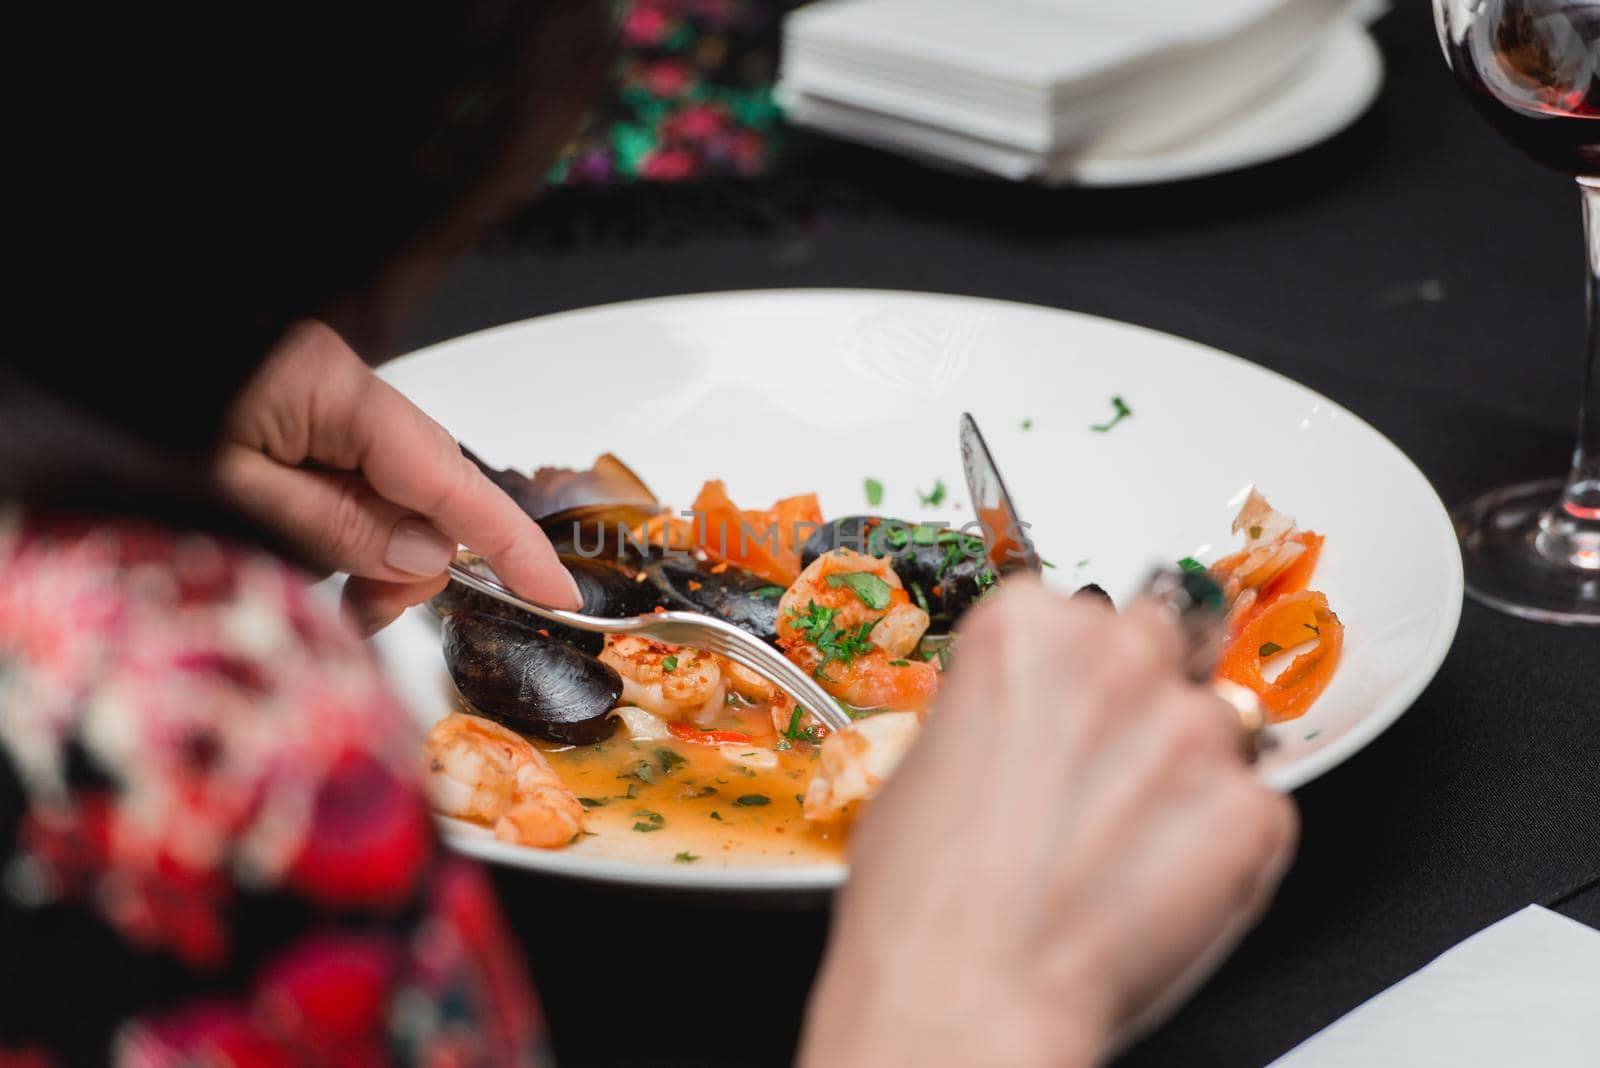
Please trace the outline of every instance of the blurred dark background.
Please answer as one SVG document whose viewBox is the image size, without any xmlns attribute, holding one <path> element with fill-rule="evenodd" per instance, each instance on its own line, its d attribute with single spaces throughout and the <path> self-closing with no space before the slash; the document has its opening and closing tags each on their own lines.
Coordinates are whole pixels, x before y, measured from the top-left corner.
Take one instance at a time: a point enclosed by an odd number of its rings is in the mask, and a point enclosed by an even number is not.
<svg viewBox="0 0 1600 1068">
<path fill-rule="evenodd" d="M 1336 138 L 1286 160 L 1211 179 L 1129 190 L 1042 189 L 936 172 L 889 155 L 777 127 L 783 145 L 762 177 L 554 189 L 473 252 L 392 346 L 394 353 L 511 320 L 583 306 L 669 294 L 764 287 L 849 286 L 928 290 L 1026 301 L 1123 319 L 1199 340 L 1294 377 L 1365 417 L 1415 459 L 1448 503 L 1509 480 L 1557 474 L 1569 458 L 1583 331 L 1578 201 L 1570 179 L 1542 170 L 1500 141 L 1468 107 L 1444 65 L 1425 0 L 1404 0 L 1373 28 L 1387 63 L 1387 82 L 1373 110 Z M 1530 902 L 1544 902 L 1600 926 L 1600 713 L 1600 656 L 1593 633 L 1525 624 L 1469 603 L 1446 666 L 1412 711 L 1365 752 L 1297 794 L 1304 814 L 1304 850 L 1269 918 L 1191 1005 L 1123 1059 L 1127 1065 L 1261 1065 L 1484 925 Z M 545 997 L 561 1064 L 778 1064 L 788 1059 L 826 923 L 817 910 L 755 911 L 717 902 L 665 901 L 501 871 L 496 875 Z M 551 352 L 530 359 L 583 360 L 583 352 Z M 1384 500 L 1372 500 L 1372 522 L 1383 523 Z"/>
</svg>

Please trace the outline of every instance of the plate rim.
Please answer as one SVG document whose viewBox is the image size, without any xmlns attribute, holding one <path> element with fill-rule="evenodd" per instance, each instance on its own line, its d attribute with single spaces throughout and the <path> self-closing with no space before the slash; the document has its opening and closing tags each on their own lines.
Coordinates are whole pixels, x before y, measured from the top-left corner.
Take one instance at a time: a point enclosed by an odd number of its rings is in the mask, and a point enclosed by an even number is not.
<svg viewBox="0 0 1600 1068">
<path fill-rule="evenodd" d="M 377 369 L 380 377 L 397 364 L 439 358 L 454 346 L 482 342 L 547 323 L 653 309 L 657 306 L 751 301 L 891 299 L 912 302 L 953 301 L 1061 315 L 1192 347 L 1309 395 L 1379 440 L 1428 491 L 1436 524 L 1450 545 L 1455 546 L 1454 524 L 1431 481 L 1406 452 L 1373 425 L 1341 403 L 1283 373 L 1203 342 L 1156 328 L 1086 312 L 1023 301 L 948 292 L 865 287 L 798 286 L 777 288 L 699 291 L 610 302 L 526 317 L 438 341 L 392 358 Z M 622 887 L 725 893 L 812 893 L 836 889 L 848 879 L 849 864 L 761 865 L 697 868 L 533 849 L 462 831 L 449 818 L 437 818 L 442 838 L 455 850 L 475 858 L 545 875 Z M 1260 780 L 1275 790 L 1288 793 L 1324 775 L 1370 745 L 1406 713 L 1438 675 L 1458 632 L 1464 601 L 1464 571 L 1459 550 L 1447 556 L 1448 607 L 1433 640 L 1420 660 L 1428 666 L 1396 690 L 1387 710 L 1370 711 L 1336 739 L 1293 764 L 1264 773 Z"/>
</svg>

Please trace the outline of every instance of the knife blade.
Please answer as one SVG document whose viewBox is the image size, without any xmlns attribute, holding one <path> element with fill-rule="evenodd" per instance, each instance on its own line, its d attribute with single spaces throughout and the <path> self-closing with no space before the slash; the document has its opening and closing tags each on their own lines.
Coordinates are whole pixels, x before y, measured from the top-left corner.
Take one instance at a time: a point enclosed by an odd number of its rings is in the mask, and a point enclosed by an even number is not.
<svg viewBox="0 0 1600 1068">
<path fill-rule="evenodd" d="M 1028 527 L 1022 522 L 990 451 L 972 414 L 963 412 L 960 421 L 960 441 L 962 460 L 968 489 L 977 518 L 983 525 L 990 543 L 989 558 L 997 570 L 1010 570 L 1019 566 L 1036 574 L 1041 571 L 1042 563 L 1027 533 Z"/>
</svg>

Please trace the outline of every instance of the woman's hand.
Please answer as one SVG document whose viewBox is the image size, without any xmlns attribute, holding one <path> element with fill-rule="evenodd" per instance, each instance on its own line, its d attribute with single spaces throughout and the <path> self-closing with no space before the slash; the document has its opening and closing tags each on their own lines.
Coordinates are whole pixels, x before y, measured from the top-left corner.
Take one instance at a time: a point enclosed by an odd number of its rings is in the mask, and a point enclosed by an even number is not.
<svg viewBox="0 0 1600 1068">
<path fill-rule="evenodd" d="M 506 584 L 526 598 L 560 607 L 578 608 L 578 590 L 540 528 L 466 458 L 451 435 L 373 373 L 334 331 L 321 323 L 307 320 L 287 332 L 235 403 L 217 461 L 222 490 L 245 510 L 281 532 L 321 566 L 350 573 L 344 604 L 357 626 L 369 634 L 441 590 L 458 542 L 482 554 Z"/>
<path fill-rule="evenodd" d="M 1021 582 L 974 611 L 963 630 L 958 658 L 919 741 L 855 833 L 851 880 L 841 896 L 824 968 L 810 1005 L 802 1059 L 804 1065 L 1088 1065 L 1100 1061 L 1196 987 L 1262 912 L 1291 857 L 1298 822 L 1290 801 L 1259 783 L 1242 760 L 1241 732 L 1232 708 L 1181 676 L 1179 631 L 1146 603 L 1122 615 Z"/>
</svg>

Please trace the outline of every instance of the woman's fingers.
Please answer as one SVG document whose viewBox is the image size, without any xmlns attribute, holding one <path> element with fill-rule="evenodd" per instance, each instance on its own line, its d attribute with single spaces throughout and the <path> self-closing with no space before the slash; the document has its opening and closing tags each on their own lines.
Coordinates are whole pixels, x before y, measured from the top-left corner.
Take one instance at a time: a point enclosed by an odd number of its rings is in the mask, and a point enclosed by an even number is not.
<svg viewBox="0 0 1600 1068">
<path fill-rule="evenodd" d="M 360 475 L 376 499 L 388 503 L 396 516 L 418 516 L 427 522 L 423 528 L 404 528 L 400 539 L 375 555 L 373 534 L 354 553 L 365 562 L 367 577 L 396 579 L 395 570 L 379 570 L 373 561 L 401 571 L 435 562 L 438 543 L 426 536 L 431 529 L 453 548 L 459 542 L 482 555 L 506 584 L 527 598 L 567 609 L 579 607 L 578 589 L 540 528 L 466 458 L 450 434 L 375 375 L 334 332 L 321 323 L 305 322 L 290 330 L 234 406 L 228 431 L 235 441 L 288 468 L 303 470 L 307 463 Z M 350 535 L 336 515 L 301 512 L 290 536 L 310 537 L 312 546 L 349 550 Z M 270 498 L 272 487 L 260 471 L 244 471 L 256 495 Z"/>
<path fill-rule="evenodd" d="M 439 574 L 432 577 L 406 582 L 391 582 L 352 576 L 345 584 L 342 596 L 342 609 L 346 618 L 361 634 L 369 636 L 384 628 L 412 605 L 424 603 L 442 591 L 449 581 L 447 575 Z"/>
<path fill-rule="evenodd" d="M 367 382 L 364 399 L 356 406 L 346 430 L 353 438 L 359 468 L 373 488 L 383 497 L 428 518 L 441 532 L 480 553 L 504 582 L 527 599 L 571 610 L 581 606 L 579 591 L 542 530 L 514 502 L 465 457 L 455 439 L 390 386 L 374 377 Z"/>
<path fill-rule="evenodd" d="M 268 522 L 303 549 L 320 566 L 371 579 L 402 583 L 440 575 L 455 554 L 456 544 L 433 527 L 429 522 L 379 496 L 358 476 L 339 472 L 287 467 L 251 448 L 227 445 L 218 456 L 217 469 L 225 492 L 246 511 Z"/>
</svg>

